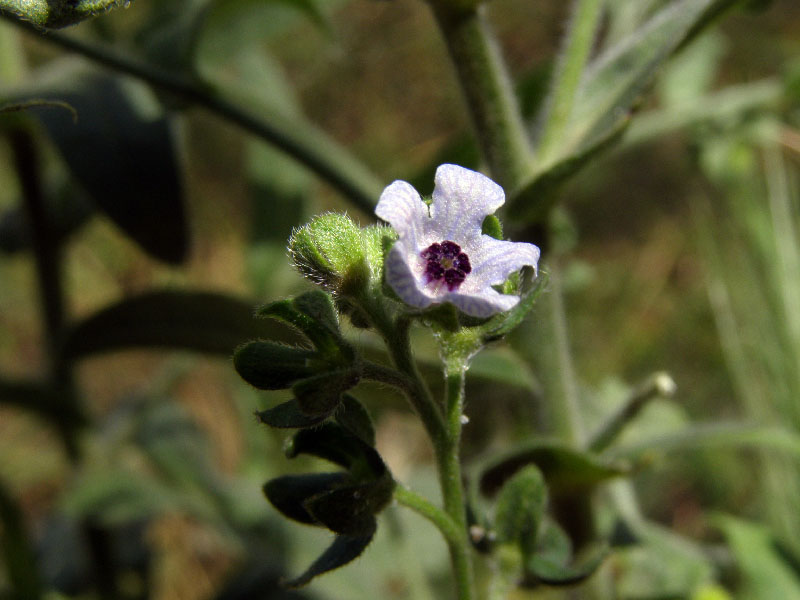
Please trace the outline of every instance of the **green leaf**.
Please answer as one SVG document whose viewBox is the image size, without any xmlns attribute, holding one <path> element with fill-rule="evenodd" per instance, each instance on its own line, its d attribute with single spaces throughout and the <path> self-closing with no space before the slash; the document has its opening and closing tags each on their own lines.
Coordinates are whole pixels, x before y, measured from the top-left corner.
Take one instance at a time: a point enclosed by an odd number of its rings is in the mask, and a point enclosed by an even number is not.
<svg viewBox="0 0 800 600">
<path fill-rule="evenodd" d="M 58 75 L 38 81 L 33 92 L 36 97 L 65 101 L 78 112 L 77 123 L 67 112 L 36 108 L 29 111 L 39 118 L 74 176 L 96 204 L 118 226 L 152 256 L 169 263 L 181 264 L 188 250 L 188 237 L 180 173 L 171 125 L 144 85 L 108 74 L 88 71 L 69 62 L 60 62 L 52 67 Z"/>
<path fill-rule="evenodd" d="M 375 430 L 370 416 L 363 404 L 349 394 L 343 394 L 340 408 L 336 412 L 335 418 L 338 424 L 370 446 L 374 447 L 376 442 L 375 437 Z"/>
<path fill-rule="evenodd" d="M 548 280 L 548 273 L 542 272 L 537 277 L 530 289 L 525 292 L 518 303 L 508 312 L 497 315 L 480 327 L 481 337 L 484 344 L 500 339 L 509 333 L 518 326 L 533 307 L 536 301 L 542 292 L 546 287 Z"/>
<path fill-rule="evenodd" d="M 388 471 L 380 456 L 375 449 L 336 423 L 328 422 L 316 428 L 303 430 L 297 433 L 287 451 L 287 456 L 293 458 L 300 454 L 308 454 L 330 461 L 347 469 L 357 478 L 373 479 L 381 476 Z"/>
<path fill-rule="evenodd" d="M 233 359 L 235 368 L 241 377 L 250 384 L 259 389 L 266 390 L 277 390 L 289 388 L 297 381 L 314 375 L 315 369 L 308 363 L 315 358 L 316 352 L 305 349 L 267 341 L 256 341 L 245 344 L 236 349 Z"/>
<path fill-rule="evenodd" d="M 575 152 L 535 173 L 511 197 L 504 211 L 508 218 L 518 222 L 528 223 L 541 222 L 546 218 L 558 199 L 559 194 L 565 184 L 595 158 L 601 155 L 622 138 L 630 122 L 630 115 L 625 115 L 610 129 L 591 143 Z"/>
<path fill-rule="evenodd" d="M 550 556 L 534 554 L 525 563 L 525 577 L 524 585 L 534 585 L 541 583 L 553 586 L 565 586 L 574 585 L 585 580 L 594 573 L 609 553 L 608 547 L 604 544 L 598 544 L 585 551 L 578 561 L 573 564 L 563 564 L 553 561 Z"/>
<path fill-rule="evenodd" d="M 623 474 L 627 471 L 620 466 L 612 464 L 592 454 L 573 449 L 556 442 L 540 441 L 524 445 L 489 464 L 482 472 L 479 482 L 481 492 L 487 496 L 492 496 L 516 473 L 528 465 L 535 465 L 541 471 L 552 495 L 577 495 L 584 494 L 600 483 Z"/>
<path fill-rule="evenodd" d="M 329 415 L 324 415 L 310 416 L 302 412 L 296 399 L 292 399 L 265 411 L 260 411 L 256 413 L 257 418 L 263 423 L 272 427 L 279 428 L 303 428 L 315 426 L 326 419 Z"/>
<path fill-rule="evenodd" d="M 632 34 L 604 52 L 588 69 L 581 85 L 571 119 L 566 148 L 585 148 L 594 144 L 596 140 L 608 137 L 609 132 L 619 128 L 620 121 L 627 118 L 630 111 L 643 93 L 652 82 L 659 66 L 691 36 L 708 23 L 710 17 L 733 5 L 736 0 L 678 0 L 667 5 Z M 573 150 L 569 150 L 561 153 L 563 157 Z"/>
<path fill-rule="evenodd" d="M 42 590 L 40 578 L 37 568 L 36 556 L 25 529 L 23 516 L 19 506 L 4 486 L 0 485 L 0 525 L 2 525 L 2 536 L 0 536 L 0 549 L 5 565 L 5 573 L 14 593 L 10 598 L 14 598 L 35 600 L 42 597 Z"/>
<path fill-rule="evenodd" d="M 781 600 L 789 598 L 800 598 L 800 579 L 797 575 L 776 551 L 774 538 L 766 527 L 725 515 L 718 515 L 711 520 L 724 534 L 736 560 L 741 574 L 741 585 L 738 597 L 756 600 Z"/>
<path fill-rule="evenodd" d="M 535 544 L 537 536 L 547 503 L 547 488 L 542 475 L 538 468 L 533 465 L 527 465 L 513 475 L 502 487 L 499 493 L 496 505 L 494 525 L 498 543 L 504 544 L 511 543 L 518 545 L 525 554 L 525 548 L 532 548 Z"/>
<path fill-rule="evenodd" d="M 332 414 L 340 404 L 343 392 L 355 386 L 359 380 L 359 372 L 354 369 L 347 369 L 320 373 L 298 382 L 292 386 L 292 391 L 302 412 L 312 417 Z"/>
<path fill-rule="evenodd" d="M 326 358 L 333 358 L 339 355 L 344 347 L 348 347 L 341 337 L 338 320 L 332 298 L 329 294 L 321 291 L 312 291 L 295 298 L 273 302 L 258 309 L 257 313 L 259 317 L 274 319 L 285 323 L 305 335 Z"/>
<path fill-rule="evenodd" d="M 373 482 L 363 484 L 343 486 L 309 498 L 304 504 L 307 511 L 320 523 L 337 534 L 350 535 L 365 535 L 375 530 L 375 519 L 374 514 L 383 507 L 389 499 L 380 494 L 379 500 L 386 500 L 380 503 L 373 501 L 373 497 L 383 490 Z"/>
<path fill-rule="evenodd" d="M 733 422 L 725 423 L 694 424 L 679 432 L 660 436 L 640 443 L 622 446 L 610 450 L 607 454 L 614 457 L 625 458 L 636 458 L 652 453 L 695 451 L 700 448 L 752 447 L 783 452 L 800 459 L 800 434 L 778 427 Z"/>
<path fill-rule="evenodd" d="M 296 588 L 305 585 L 317 576 L 347 564 L 362 554 L 371 541 L 375 532 L 362 536 L 351 536 L 341 535 L 337 536 L 329 548 L 310 566 L 308 570 L 298 577 L 289 581 L 285 585 L 290 588 Z"/>
<path fill-rule="evenodd" d="M 0 0 L 0 14 L 21 20 L 29 22 L 40 28 L 63 28 L 96 16 L 113 8 L 126 7 L 130 4 L 130 0 Z"/>
<path fill-rule="evenodd" d="M 82 358 L 102 352 L 116 351 L 133 347 L 183 349 L 231 356 L 236 347 L 255 337 L 261 337 L 296 342 L 297 338 L 288 329 L 273 322 L 253 317 L 252 303 L 230 296 L 209 292 L 158 291 L 123 300 L 100 311 L 79 322 L 68 331 L 62 350 L 64 356 L 71 359 Z"/>
<path fill-rule="evenodd" d="M 306 524 L 319 525 L 320 523 L 306 508 L 306 501 L 310 498 L 329 491 L 353 480 L 345 473 L 339 472 L 337 473 L 321 473 L 298 475 L 286 475 L 269 481 L 263 488 L 265 495 L 272 505 L 288 518 Z"/>
</svg>

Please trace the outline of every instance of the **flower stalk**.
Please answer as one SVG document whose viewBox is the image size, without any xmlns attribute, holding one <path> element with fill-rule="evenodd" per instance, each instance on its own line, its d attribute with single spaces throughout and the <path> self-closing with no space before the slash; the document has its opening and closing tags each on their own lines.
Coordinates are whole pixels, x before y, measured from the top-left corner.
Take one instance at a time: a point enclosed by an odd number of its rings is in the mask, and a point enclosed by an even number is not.
<svg viewBox="0 0 800 600">
<path fill-rule="evenodd" d="M 510 78 L 495 39 L 479 6 L 472 2 L 458 3 L 437 0 L 431 2 L 434 15 L 445 42 L 463 92 L 483 157 L 494 179 L 508 191 L 512 192 L 521 186 L 533 162 L 533 154 Z"/>
</svg>

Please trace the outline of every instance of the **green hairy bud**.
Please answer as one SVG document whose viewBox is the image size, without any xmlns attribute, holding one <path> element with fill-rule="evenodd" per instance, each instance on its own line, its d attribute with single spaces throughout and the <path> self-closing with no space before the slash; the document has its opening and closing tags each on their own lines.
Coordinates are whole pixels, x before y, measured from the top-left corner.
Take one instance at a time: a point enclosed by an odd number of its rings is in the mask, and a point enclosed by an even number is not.
<svg viewBox="0 0 800 600">
<path fill-rule="evenodd" d="M 294 231 L 289 241 L 289 249 L 291 257 L 296 267 L 303 275 L 330 292 L 345 296 L 356 296 L 368 286 L 381 280 L 383 265 L 382 237 L 391 234 L 390 228 L 373 226 L 362 229 L 345 214 L 329 213 L 315 218 L 308 224 Z"/>
</svg>

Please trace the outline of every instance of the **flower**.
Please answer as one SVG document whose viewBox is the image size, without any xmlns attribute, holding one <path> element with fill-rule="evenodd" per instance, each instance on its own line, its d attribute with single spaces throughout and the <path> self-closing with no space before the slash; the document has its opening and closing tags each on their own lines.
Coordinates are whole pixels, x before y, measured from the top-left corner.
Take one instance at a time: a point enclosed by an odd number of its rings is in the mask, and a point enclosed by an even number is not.
<svg viewBox="0 0 800 600">
<path fill-rule="evenodd" d="M 451 164 L 438 166 L 435 177 L 435 187 L 431 204 L 424 202 L 417 191 L 407 182 L 395 181 L 384 190 L 375 209 L 376 215 L 393 226 L 399 237 L 386 257 L 385 270 L 386 281 L 403 301 L 418 308 L 449 302 L 466 314 L 477 317 L 487 317 L 513 308 L 519 301 L 519 296 L 501 294 L 492 287 L 504 283 L 509 275 L 525 266 L 537 267 L 540 251 L 534 244 L 498 240 L 481 233 L 485 217 L 495 212 L 506 200 L 502 188 L 482 174 Z"/>
</svg>

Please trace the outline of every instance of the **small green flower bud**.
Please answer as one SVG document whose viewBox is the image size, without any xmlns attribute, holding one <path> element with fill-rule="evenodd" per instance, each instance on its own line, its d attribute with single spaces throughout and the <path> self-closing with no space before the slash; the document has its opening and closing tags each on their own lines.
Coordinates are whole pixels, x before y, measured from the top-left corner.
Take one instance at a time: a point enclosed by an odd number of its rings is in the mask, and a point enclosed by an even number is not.
<svg viewBox="0 0 800 600">
<path fill-rule="evenodd" d="M 289 250 L 295 265 L 302 274 L 328 291 L 349 295 L 355 294 L 368 283 L 370 272 L 361 229 L 345 214 L 328 213 L 315 218 L 308 224 L 294 231 L 289 241 Z"/>
</svg>

